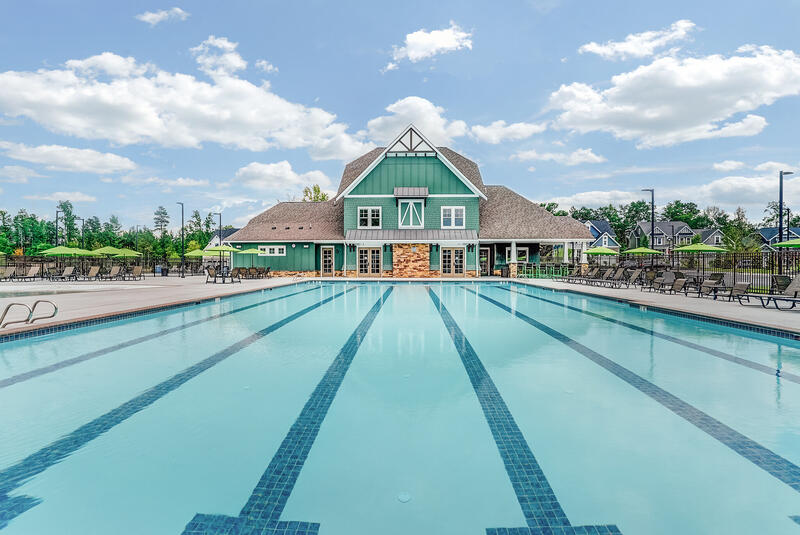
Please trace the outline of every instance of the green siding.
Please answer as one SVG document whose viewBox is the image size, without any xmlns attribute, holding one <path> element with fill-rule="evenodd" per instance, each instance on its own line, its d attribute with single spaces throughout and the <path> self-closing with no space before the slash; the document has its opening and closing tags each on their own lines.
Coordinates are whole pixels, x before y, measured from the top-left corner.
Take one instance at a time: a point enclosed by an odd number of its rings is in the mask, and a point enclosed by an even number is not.
<svg viewBox="0 0 800 535">
<path fill-rule="evenodd" d="M 393 194 L 395 187 L 428 187 L 430 194 L 468 194 L 473 192 L 460 179 L 437 158 L 433 157 L 390 157 L 381 161 L 349 194 L 356 195 Z"/>
<path fill-rule="evenodd" d="M 315 247 L 315 270 L 321 271 L 321 248 L 324 246 L 328 247 L 331 246 L 334 248 L 334 270 L 339 272 L 342 268 L 344 257 L 344 246 L 341 244 L 317 244 Z"/>
<path fill-rule="evenodd" d="M 434 251 L 433 245 L 430 249 L 430 265 L 429 270 L 440 270 L 440 247 L 436 247 Z"/>
<path fill-rule="evenodd" d="M 270 267 L 272 271 L 311 271 L 315 270 L 315 253 L 316 249 L 314 244 L 299 242 L 264 242 L 262 243 L 248 243 L 243 245 L 242 248 L 256 248 L 262 245 L 282 245 L 286 246 L 286 256 L 278 256 L 242 255 L 233 254 L 233 267 L 251 267 L 251 260 L 254 267 Z M 236 248 L 237 244 L 231 244 Z"/>
<path fill-rule="evenodd" d="M 475 197 L 437 197 L 427 199 L 424 207 L 425 229 L 441 229 L 441 206 L 465 206 L 465 228 L 478 231 L 479 225 L 479 199 Z M 398 229 L 398 210 L 396 199 L 384 197 L 364 198 L 345 197 L 344 202 L 344 230 L 358 229 L 358 207 L 378 206 L 382 207 L 382 229 Z"/>
</svg>

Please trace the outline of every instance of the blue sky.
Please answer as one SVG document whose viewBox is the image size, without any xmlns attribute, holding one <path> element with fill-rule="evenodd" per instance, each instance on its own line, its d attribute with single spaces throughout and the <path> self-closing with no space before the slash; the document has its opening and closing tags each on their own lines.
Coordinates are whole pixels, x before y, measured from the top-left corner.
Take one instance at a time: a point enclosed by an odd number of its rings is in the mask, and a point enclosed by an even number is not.
<svg viewBox="0 0 800 535">
<path fill-rule="evenodd" d="M 241 224 L 273 203 L 298 196 L 304 185 L 315 182 L 335 191 L 344 163 L 393 137 L 412 121 L 434 142 L 449 146 L 480 163 L 485 183 L 505 184 L 536 201 L 556 200 L 564 206 L 630 202 L 643 197 L 640 188 L 655 186 L 660 203 L 676 198 L 731 210 L 742 205 L 752 220 L 760 220 L 765 203 L 777 197 L 777 169 L 800 169 L 796 138 L 800 85 L 799 1 L 771 2 L 766 10 L 724 2 L 592 2 L 533 0 L 494 6 L 454 2 L 82 2 L 5 2 L 0 24 L 0 208 L 15 212 L 20 206 L 41 215 L 54 213 L 56 199 L 72 199 L 80 216 L 118 214 L 124 225 L 151 224 L 153 210 L 161 203 L 176 216 L 179 199 L 191 210 L 224 211 L 223 223 Z M 800 209 L 800 177 L 786 182 L 786 200 Z"/>
</svg>

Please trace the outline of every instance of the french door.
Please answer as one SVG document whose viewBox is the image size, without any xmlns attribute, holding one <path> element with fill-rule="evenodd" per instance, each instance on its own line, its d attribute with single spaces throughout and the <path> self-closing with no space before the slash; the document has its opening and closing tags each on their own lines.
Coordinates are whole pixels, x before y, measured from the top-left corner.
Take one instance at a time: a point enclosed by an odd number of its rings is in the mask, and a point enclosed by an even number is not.
<svg viewBox="0 0 800 535">
<path fill-rule="evenodd" d="M 381 248 L 358 248 L 358 272 L 359 276 L 380 276 L 381 270 Z"/>
<path fill-rule="evenodd" d="M 334 275 L 334 247 L 321 247 L 321 276 L 325 277 Z"/>
<path fill-rule="evenodd" d="M 442 248 L 441 251 L 442 256 L 441 263 L 442 276 L 464 276 L 464 270 L 465 252 L 464 248 Z"/>
</svg>

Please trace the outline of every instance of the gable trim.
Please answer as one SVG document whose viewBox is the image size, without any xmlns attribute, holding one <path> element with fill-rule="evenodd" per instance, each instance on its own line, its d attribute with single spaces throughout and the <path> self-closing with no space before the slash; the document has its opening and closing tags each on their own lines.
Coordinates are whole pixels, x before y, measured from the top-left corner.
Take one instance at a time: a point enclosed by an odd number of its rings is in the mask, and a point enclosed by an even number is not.
<svg viewBox="0 0 800 535">
<path fill-rule="evenodd" d="M 412 123 L 402 130 L 402 132 L 391 142 L 383 150 L 345 190 L 334 199 L 337 201 L 346 196 L 372 172 L 385 158 L 390 149 L 395 146 L 406 133 L 411 130 L 425 142 L 429 146 L 434 149 L 436 157 L 460 180 L 477 196 L 487 200 L 486 195 L 482 192 L 458 170 L 458 168 L 449 161 Z"/>
</svg>

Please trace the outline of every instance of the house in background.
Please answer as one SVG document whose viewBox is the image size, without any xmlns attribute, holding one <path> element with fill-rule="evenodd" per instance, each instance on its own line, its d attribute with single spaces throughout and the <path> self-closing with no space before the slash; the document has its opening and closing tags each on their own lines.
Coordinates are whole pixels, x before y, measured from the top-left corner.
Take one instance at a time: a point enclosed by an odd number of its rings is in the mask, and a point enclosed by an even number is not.
<svg viewBox="0 0 800 535">
<path fill-rule="evenodd" d="M 222 244 L 230 245 L 228 238 L 241 229 L 235 228 L 224 228 L 221 230 L 216 230 L 210 240 L 205 249 L 218 246 Z"/>
<path fill-rule="evenodd" d="M 784 227 L 784 235 L 783 240 L 778 240 L 778 227 L 764 227 L 757 230 L 762 242 L 761 249 L 765 252 L 776 250 L 774 247 L 775 244 L 783 241 L 800 238 L 800 227 Z"/>
<path fill-rule="evenodd" d="M 617 239 L 616 233 L 607 220 L 586 220 L 582 223 L 588 228 L 595 240 L 589 244 L 589 248 L 600 247 L 605 247 L 618 252 L 620 251 L 620 245 Z M 616 263 L 617 257 L 604 256 L 599 258 L 600 262 L 606 264 Z"/>
<path fill-rule="evenodd" d="M 593 241 L 593 236 L 584 225 L 571 217 L 558 217 L 506 187 L 485 185 L 478 166 L 466 157 L 446 147 L 436 147 L 412 124 L 387 146 L 374 149 L 346 165 L 335 199 L 322 202 L 282 202 L 255 217 L 243 228 L 226 239 L 236 248 L 256 247 L 262 252 L 254 258 L 234 254 L 234 265 L 248 267 L 252 261 L 281 275 L 380 277 L 466 277 L 507 274 L 514 276 L 519 262 L 538 262 L 542 244 L 563 249 L 562 261 L 568 262 L 567 252 Z"/>
<path fill-rule="evenodd" d="M 638 223 L 628 235 L 628 248 L 638 247 L 641 242 L 642 236 L 647 236 L 648 240 L 648 246 L 652 249 L 665 252 L 674 248 L 691 244 L 692 240 L 696 233 L 689 225 L 681 221 L 659 221 L 655 222 L 655 235 L 651 237 L 651 224 L 648 220 Z"/>
<path fill-rule="evenodd" d="M 703 228 L 699 229 L 693 229 L 695 233 L 701 235 L 701 243 L 712 246 L 721 247 L 723 246 L 723 241 L 724 235 L 720 229 L 710 228 Z"/>
</svg>

